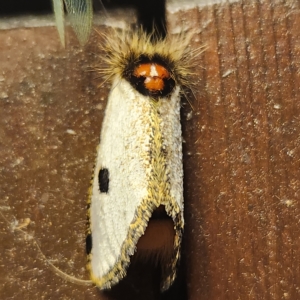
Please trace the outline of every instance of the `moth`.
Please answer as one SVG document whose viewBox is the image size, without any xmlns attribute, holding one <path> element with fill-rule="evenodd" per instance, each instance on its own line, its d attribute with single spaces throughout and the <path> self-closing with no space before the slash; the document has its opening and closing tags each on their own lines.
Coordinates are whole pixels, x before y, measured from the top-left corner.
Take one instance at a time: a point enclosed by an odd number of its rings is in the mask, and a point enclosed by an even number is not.
<svg viewBox="0 0 300 300">
<path fill-rule="evenodd" d="M 177 266 L 180 258 L 181 243 L 184 225 L 183 202 L 182 137 L 180 119 L 181 95 L 184 87 L 190 85 L 191 61 L 194 55 L 189 46 L 191 35 L 169 36 L 163 40 L 154 38 L 139 30 L 115 32 L 106 35 L 104 44 L 106 68 L 102 71 L 112 83 L 101 131 L 100 139 L 88 207 L 88 232 L 86 242 L 88 257 L 88 268 L 91 279 L 100 289 L 109 289 L 125 277 L 132 255 L 137 251 L 140 255 L 157 261 L 161 268 L 161 291 L 168 289 L 175 279 Z"/>
</svg>

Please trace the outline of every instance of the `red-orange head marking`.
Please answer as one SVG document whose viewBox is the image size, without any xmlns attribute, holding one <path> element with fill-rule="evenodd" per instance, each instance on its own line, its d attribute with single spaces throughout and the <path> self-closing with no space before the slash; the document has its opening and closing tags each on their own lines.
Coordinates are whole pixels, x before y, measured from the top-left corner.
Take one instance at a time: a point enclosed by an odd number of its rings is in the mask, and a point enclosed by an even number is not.
<svg viewBox="0 0 300 300">
<path fill-rule="evenodd" d="M 145 88 L 151 92 L 162 91 L 165 87 L 164 79 L 168 79 L 170 78 L 170 74 L 168 70 L 164 67 L 158 64 L 154 63 L 145 63 L 137 66 L 134 71 L 133 75 L 136 77 L 143 77 L 145 78 L 144 83 Z"/>
</svg>

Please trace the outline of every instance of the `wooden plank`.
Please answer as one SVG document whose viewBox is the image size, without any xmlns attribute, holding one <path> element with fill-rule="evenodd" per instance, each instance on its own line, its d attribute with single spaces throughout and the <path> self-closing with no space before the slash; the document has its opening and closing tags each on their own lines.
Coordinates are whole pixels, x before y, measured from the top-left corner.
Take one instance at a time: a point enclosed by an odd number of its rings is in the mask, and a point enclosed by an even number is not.
<svg viewBox="0 0 300 300">
<path fill-rule="evenodd" d="M 299 228 L 299 152 L 296 145 L 299 143 L 298 100 L 299 85 L 293 67 L 299 58 L 299 25 L 296 21 L 298 3 L 289 1 L 285 2 L 273 1 L 242 1 L 210 6 L 193 12 L 196 16 L 190 18 L 199 20 L 200 40 L 209 46 L 202 61 L 204 69 L 200 81 L 204 81 L 206 92 L 199 92 L 197 111 L 202 112 L 186 123 L 185 132 L 195 131 L 187 135 L 186 150 L 192 154 L 186 161 L 186 209 L 187 221 L 186 240 L 187 278 L 189 295 L 188 299 L 295 299 L 299 297 L 299 257 L 297 253 Z M 295 27 L 288 26 L 292 22 Z"/>
<path fill-rule="evenodd" d="M 193 110 L 187 102 L 183 101 L 182 118 L 184 142 L 185 193 L 185 212 L 186 224 L 179 280 L 173 290 L 161 299 L 300 299 L 300 243 L 299 238 L 300 194 L 300 116 L 300 6 L 297 0 L 270 0 L 250 1 L 211 3 L 202 1 L 199 5 L 183 2 L 169 6 L 168 22 L 170 31 L 178 31 L 179 27 L 196 29 L 197 34 L 192 43 L 195 48 L 205 44 L 207 49 L 197 60 L 199 67 L 195 76 L 194 97 L 190 94 Z M 109 87 L 90 68 L 100 64 L 102 55 L 98 48 L 99 39 L 96 34 L 82 51 L 73 35 L 68 30 L 68 48 L 62 49 L 55 28 L 51 26 L 23 27 L 19 25 L 0 30 L 0 209 L 12 225 L 17 226 L 26 218 L 32 220 L 25 230 L 37 239 L 45 255 L 63 271 L 81 278 L 86 278 L 84 245 L 85 233 L 85 209 L 87 193 Z M 124 299 L 125 295 L 131 299 L 159 299 L 156 274 L 143 270 L 130 270 L 132 275 L 127 283 L 109 294 L 100 294 L 95 287 L 78 286 L 61 280 L 46 266 L 33 243 L 15 231 L 0 217 L 1 226 L 0 243 L 0 293 L 7 298 L 22 299 Z"/>
</svg>

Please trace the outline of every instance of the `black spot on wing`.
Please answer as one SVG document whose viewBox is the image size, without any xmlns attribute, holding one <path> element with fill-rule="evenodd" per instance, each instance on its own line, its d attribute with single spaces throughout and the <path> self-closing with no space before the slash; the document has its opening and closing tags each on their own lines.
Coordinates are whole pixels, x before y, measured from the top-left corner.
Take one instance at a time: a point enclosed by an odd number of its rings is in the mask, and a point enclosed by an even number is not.
<svg viewBox="0 0 300 300">
<path fill-rule="evenodd" d="M 92 235 L 90 234 L 89 233 L 86 237 L 86 253 L 89 255 L 91 253 L 92 247 Z"/>
<path fill-rule="evenodd" d="M 104 168 L 101 168 L 98 175 L 99 189 L 101 193 L 108 193 L 109 187 L 109 173 L 108 169 Z"/>
</svg>

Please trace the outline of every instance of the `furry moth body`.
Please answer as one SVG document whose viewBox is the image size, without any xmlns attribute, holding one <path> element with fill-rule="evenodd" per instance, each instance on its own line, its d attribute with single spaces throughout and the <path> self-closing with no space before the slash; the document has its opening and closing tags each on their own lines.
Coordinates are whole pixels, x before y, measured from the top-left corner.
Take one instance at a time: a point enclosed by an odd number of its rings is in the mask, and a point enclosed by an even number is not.
<svg viewBox="0 0 300 300">
<path fill-rule="evenodd" d="M 180 102 L 181 86 L 187 84 L 189 72 L 190 54 L 188 50 L 189 38 L 179 37 L 162 41 L 151 42 L 150 37 L 141 32 L 120 34 L 115 38 L 106 37 L 106 47 L 108 68 L 104 71 L 108 77 L 113 79 L 102 128 L 89 204 L 89 225 L 87 239 L 88 267 L 92 281 L 101 289 L 109 289 L 124 277 L 131 258 L 136 249 L 148 252 L 159 260 L 162 272 L 161 289 L 166 290 L 174 281 L 180 254 L 180 248 L 184 224 L 183 213 L 183 188 L 182 143 L 180 117 Z M 165 233 L 166 238 L 156 244 L 155 240 Z M 156 223 L 158 230 L 154 230 Z M 156 236 L 151 235 L 152 230 Z"/>
</svg>

